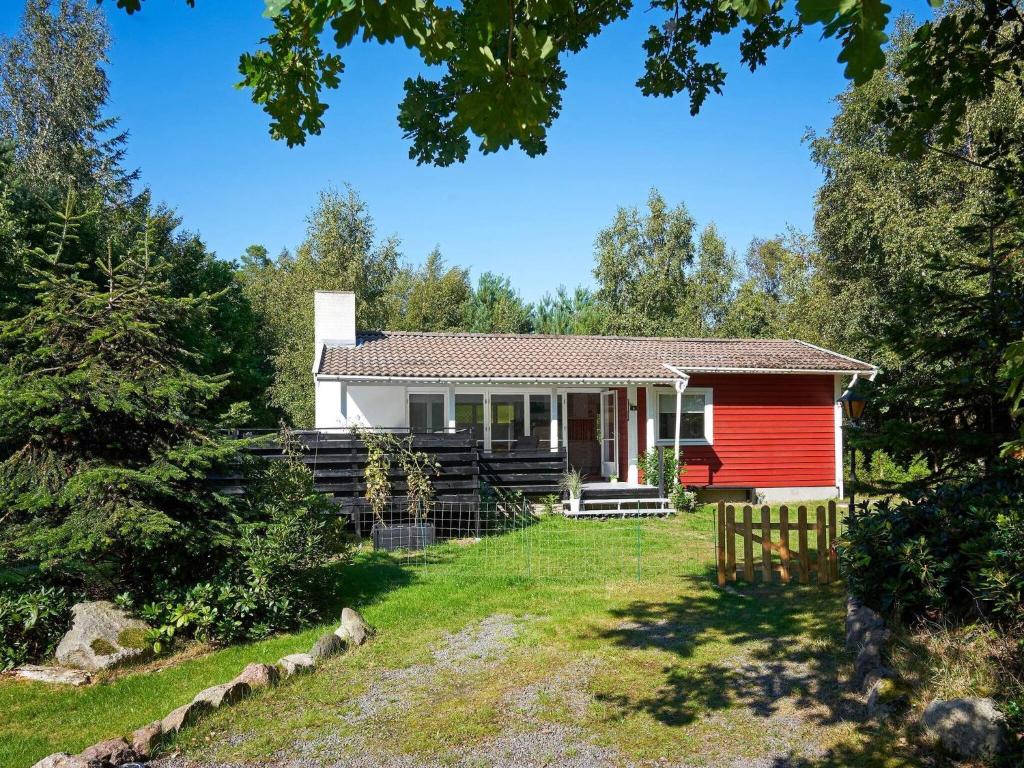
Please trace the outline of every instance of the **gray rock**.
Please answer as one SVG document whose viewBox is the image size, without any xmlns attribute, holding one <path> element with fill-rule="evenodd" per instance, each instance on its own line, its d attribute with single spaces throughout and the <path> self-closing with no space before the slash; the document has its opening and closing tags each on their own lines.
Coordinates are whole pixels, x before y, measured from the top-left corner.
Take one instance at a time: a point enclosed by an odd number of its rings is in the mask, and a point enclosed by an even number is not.
<svg viewBox="0 0 1024 768">
<path fill-rule="evenodd" d="M 110 739 L 98 743 L 82 751 L 79 757 L 86 761 L 90 768 L 107 768 L 111 766 L 116 766 L 135 761 L 137 756 L 131 746 L 123 739 Z"/>
<path fill-rule="evenodd" d="M 249 663 L 239 676 L 235 678 L 235 682 L 243 682 L 249 685 L 251 689 L 265 688 L 274 686 L 278 684 L 280 677 L 280 673 L 277 667 L 272 665 L 257 663 Z"/>
<path fill-rule="evenodd" d="M 162 737 L 163 733 L 161 721 L 157 720 L 136 730 L 132 735 L 132 747 L 139 759 L 145 760 L 152 756 Z"/>
<path fill-rule="evenodd" d="M 76 604 L 72 609 L 74 623 L 57 647 L 56 659 L 63 665 L 95 672 L 121 664 L 144 655 L 146 651 L 145 635 L 151 628 L 144 622 L 130 617 L 123 611 L 106 600 Z"/>
<path fill-rule="evenodd" d="M 309 652 L 310 657 L 315 661 L 337 655 L 345 651 L 346 642 L 334 633 L 327 633 L 319 638 Z"/>
<path fill-rule="evenodd" d="M 922 724 L 927 735 L 940 742 L 945 749 L 958 756 L 968 758 L 992 758 L 1002 753 L 1007 745 L 1005 716 L 996 709 L 994 701 L 989 698 L 960 698 L 958 699 L 933 701 L 926 707 L 922 717 Z"/>
<path fill-rule="evenodd" d="M 891 677 L 887 676 L 874 675 L 869 682 L 868 694 L 866 704 L 867 712 L 870 717 L 883 720 L 895 714 L 897 710 L 902 708 L 909 702 L 909 695 L 906 689 L 897 681 Z"/>
<path fill-rule="evenodd" d="M 846 631 L 846 642 L 848 649 L 857 650 L 866 642 L 869 633 L 884 628 L 884 622 L 879 614 L 863 605 L 857 599 L 850 597 L 847 602 Z"/>
<path fill-rule="evenodd" d="M 340 625 L 335 633 L 340 639 L 353 646 L 359 646 L 366 642 L 372 631 L 370 627 L 364 620 L 359 613 L 352 609 L 345 607 L 342 612 Z"/>
<path fill-rule="evenodd" d="M 88 762 L 79 756 L 66 753 L 56 753 L 48 756 L 37 762 L 32 768 L 88 768 Z"/>
<path fill-rule="evenodd" d="M 79 669 L 60 667 L 25 665 L 12 671 L 17 678 L 51 684 L 57 684 L 77 686 L 88 685 L 91 681 L 91 675 L 84 671 Z"/>
<path fill-rule="evenodd" d="M 174 710 L 162 719 L 161 724 L 162 733 L 168 735 L 177 733 L 182 729 L 192 726 L 213 709 L 207 701 L 193 701 Z"/>
<path fill-rule="evenodd" d="M 858 653 L 854 663 L 853 680 L 853 686 L 859 690 L 865 690 L 869 687 L 872 677 L 878 675 L 879 671 L 883 667 L 880 646 L 876 644 L 869 644 L 862 647 Z"/>
<path fill-rule="evenodd" d="M 278 662 L 278 666 L 283 673 L 284 677 L 289 677 L 314 670 L 314 661 L 310 655 L 305 653 L 296 653 L 281 658 Z"/>
<path fill-rule="evenodd" d="M 251 694 L 251 688 L 248 683 L 236 680 L 227 683 L 211 687 L 197 694 L 193 701 L 197 702 L 204 701 L 210 704 L 212 708 L 216 709 L 224 705 L 229 706 L 234 704 Z"/>
</svg>

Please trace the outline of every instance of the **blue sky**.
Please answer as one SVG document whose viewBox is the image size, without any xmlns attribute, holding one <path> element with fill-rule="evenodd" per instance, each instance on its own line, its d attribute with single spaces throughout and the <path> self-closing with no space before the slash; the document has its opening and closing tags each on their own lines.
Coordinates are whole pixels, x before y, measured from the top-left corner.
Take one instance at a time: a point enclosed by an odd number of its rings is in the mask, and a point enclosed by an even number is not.
<svg viewBox="0 0 1024 768">
<path fill-rule="evenodd" d="M 771 53 L 768 66 L 751 75 L 739 65 L 735 40 L 718 42 L 709 50 L 729 71 L 724 96 L 710 96 L 698 117 L 690 117 L 686 96 L 670 100 L 643 97 L 633 83 L 642 71 L 642 44 L 651 16 L 639 9 L 567 62 L 568 82 L 563 111 L 550 134 L 548 155 L 532 159 L 515 149 L 495 155 L 473 155 L 465 164 L 444 169 L 415 165 L 395 120 L 404 80 L 418 65 L 418 56 L 400 46 L 360 46 L 343 51 L 346 69 L 340 90 L 330 94 L 325 133 L 292 150 L 268 137 L 266 116 L 235 84 L 239 52 L 252 49 L 267 29 L 262 0 L 200 0 L 192 11 L 180 0 L 147 0 L 142 13 L 127 17 L 109 0 L 104 6 L 113 27 L 110 110 L 131 133 L 127 164 L 138 169 L 156 197 L 178 210 L 189 230 L 197 231 L 221 258 L 237 258 L 249 243 L 264 243 L 272 253 L 299 244 L 318 192 L 328 185 L 352 184 L 367 202 L 381 235 L 397 234 L 407 260 L 419 263 L 436 244 L 450 263 L 507 274 L 530 301 L 559 285 L 590 284 L 594 237 L 621 205 L 643 205 L 650 187 L 658 187 L 671 203 L 684 202 L 701 225 L 714 221 L 731 247 L 741 254 L 752 237 L 778 234 L 788 225 L 810 231 L 813 218 L 813 195 L 822 178 L 801 139 L 808 129 L 825 131 L 835 110 L 834 97 L 846 86 L 834 41 L 820 41 L 815 28 L 788 49 Z M 0 34 L 16 30 L 21 3 L 8 0 L 0 13 Z"/>
</svg>

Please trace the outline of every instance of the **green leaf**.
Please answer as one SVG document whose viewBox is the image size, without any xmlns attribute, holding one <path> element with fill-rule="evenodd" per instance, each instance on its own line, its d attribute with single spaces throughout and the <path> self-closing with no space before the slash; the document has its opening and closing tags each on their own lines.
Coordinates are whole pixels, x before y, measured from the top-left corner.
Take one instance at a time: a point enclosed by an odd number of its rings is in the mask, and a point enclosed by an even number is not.
<svg viewBox="0 0 1024 768">
<path fill-rule="evenodd" d="M 265 4 L 265 9 L 262 15 L 266 18 L 271 19 L 278 17 L 290 4 L 291 0 L 264 0 Z"/>
</svg>

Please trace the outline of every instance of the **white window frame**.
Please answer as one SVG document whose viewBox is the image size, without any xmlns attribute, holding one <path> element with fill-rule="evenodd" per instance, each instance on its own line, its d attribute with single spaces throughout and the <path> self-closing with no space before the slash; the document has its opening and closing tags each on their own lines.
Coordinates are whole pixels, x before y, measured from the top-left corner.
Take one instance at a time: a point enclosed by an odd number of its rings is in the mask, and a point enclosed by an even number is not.
<svg viewBox="0 0 1024 768">
<path fill-rule="evenodd" d="M 680 440 L 680 445 L 695 445 L 708 446 L 713 445 L 713 388 L 707 387 L 691 387 L 687 386 L 683 394 L 684 399 L 687 395 L 700 395 L 704 397 L 704 438 L 686 438 Z M 661 438 L 659 434 L 660 428 L 660 395 L 666 395 L 671 396 L 674 402 L 676 394 L 673 389 L 660 387 L 662 388 L 653 388 L 654 410 L 655 444 L 661 446 L 674 446 L 674 436 L 667 438 Z"/>
<path fill-rule="evenodd" d="M 447 417 L 449 407 L 448 396 L 448 389 L 441 387 L 407 387 L 405 395 L 405 403 L 406 427 L 411 431 L 411 410 L 410 395 L 443 395 L 443 412 L 445 415 L 441 431 L 447 431 L 448 424 Z"/>
</svg>

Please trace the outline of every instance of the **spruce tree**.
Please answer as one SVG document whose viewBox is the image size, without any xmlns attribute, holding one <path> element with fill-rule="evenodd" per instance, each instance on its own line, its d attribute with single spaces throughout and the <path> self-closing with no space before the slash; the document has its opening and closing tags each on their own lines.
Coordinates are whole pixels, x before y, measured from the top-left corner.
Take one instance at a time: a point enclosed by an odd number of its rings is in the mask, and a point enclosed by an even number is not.
<svg viewBox="0 0 1024 768">
<path fill-rule="evenodd" d="M 167 266 L 153 256 L 148 219 L 127 247 L 110 237 L 90 266 L 72 254 L 79 229 L 96 211 L 76 212 L 75 195 L 69 194 L 62 210 L 55 211 L 49 230 L 49 246 L 27 249 L 24 256 L 30 278 L 25 288 L 30 298 L 17 315 L 0 322 L 0 560 L 35 564 L 87 592 L 112 594 L 123 589 L 146 592 L 156 583 L 189 580 L 218 566 L 212 532 L 231 512 L 228 501 L 212 492 L 204 480 L 210 468 L 234 455 L 238 445 L 217 430 L 210 407 L 226 385 L 227 377 L 203 374 L 199 355 L 173 332 L 209 311 L 211 295 L 174 297 L 166 279 Z"/>
</svg>

